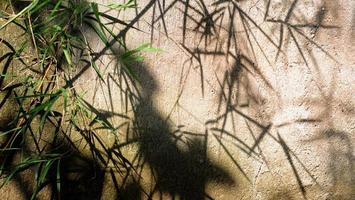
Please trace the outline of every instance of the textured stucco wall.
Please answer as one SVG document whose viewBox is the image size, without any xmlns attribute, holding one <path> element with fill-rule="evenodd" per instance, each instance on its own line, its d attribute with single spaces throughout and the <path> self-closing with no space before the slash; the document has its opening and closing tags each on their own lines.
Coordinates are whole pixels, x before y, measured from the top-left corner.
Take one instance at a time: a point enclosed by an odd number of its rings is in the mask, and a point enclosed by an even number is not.
<svg viewBox="0 0 355 200">
<path fill-rule="evenodd" d="M 156 126 L 150 142 L 138 144 L 138 150 L 143 147 L 154 150 L 142 153 L 147 159 L 158 179 L 172 179 L 157 186 L 157 190 L 167 193 L 176 194 L 186 198 L 191 197 L 178 187 L 193 187 L 188 183 L 182 183 L 196 180 L 196 184 L 214 199 L 287 199 L 294 198 L 325 199 L 334 197 L 336 199 L 350 199 L 354 194 L 354 149 L 352 145 L 354 141 L 354 57 L 353 4 L 349 1 L 244 1 L 235 4 L 226 2 L 219 5 L 212 5 L 213 1 L 140 1 L 138 12 L 149 8 L 136 24 L 143 32 L 131 32 L 127 36 L 128 46 L 135 47 L 141 43 L 152 42 L 153 46 L 161 48 L 165 51 L 156 55 L 148 54 L 144 64 L 136 68 L 142 82 L 140 90 L 143 97 L 138 107 L 143 109 L 140 116 L 147 126 Z M 208 170 L 199 172 L 190 172 L 207 166 L 195 164 L 185 166 L 185 156 L 194 159 L 193 145 L 206 152 L 206 158 L 218 173 Z M 121 19 L 132 19 L 136 14 L 124 14 Z M 175 144 L 171 143 L 176 139 L 170 134 L 177 136 L 182 142 Z M 175 176 L 196 176 L 181 180 Z M 153 137 L 165 138 L 154 142 Z M 175 153 L 177 146 L 181 149 L 181 153 Z M 248 155 L 251 147 L 256 152 Z M 104 101 L 96 102 L 103 105 Z M 224 178 L 218 181 L 219 176 Z M 198 189 L 192 192 L 199 193 Z M 196 169 L 182 168 L 191 167 Z"/>
<path fill-rule="evenodd" d="M 139 0 L 137 9 L 114 14 L 119 18 L 133 23 L 140 31 L 130 29 L 126 35 L 127 47 L 134 48 L 143 43 L 151 42 L 154 47 L 162 48 L 162 52 L 144 54 L 146 58 L 143 63 L 134 67 L 140 82 L 135 87 L 121 74 L 113 56 L 105 54 L 98 64 L 101 69 L 106 68 L 105 83 L 93 78 L 96 72 L 91 69 L 83 70 L 73 84 L 78 90 L 86 93 L 85 99 L 101 113 L 111 113 L 109 120 L 118 127 L 118 137 L 103 131 L 100 135 L 109 147 L 122 143 L 122 153 L 136 163 L 142 171 L 130 174 L 128 179 L 117 172 L 115 176 L 122 190 L 127 191 L 128 199 L 148 199 L 149 194 L 155 199 L 171 199 L 172 195 L 184 199 L 352 199 L 355 195 L 355 168 L 354 164 L 355 120 L 355 52 L 355 2 L 348 0 L 304 0 L 263 0 L 223 1 L 219 4 L 212 0 L 191 0 L 187 1 L 163 0 Z M 116 192 L 112 174 L 106 173 L 101 199 L 114 199 L 124 194 Z M 100 52 L 99 38 L 88 32 L 88 37 L 95 49 Z M 132 130 L 134 120 L 147 130 L 137 132 Z M 119 33 L 122 27 L 116 26 L 113 30 Z M 106 4 L 112 1 L 99 1 Z"/>
</svg>

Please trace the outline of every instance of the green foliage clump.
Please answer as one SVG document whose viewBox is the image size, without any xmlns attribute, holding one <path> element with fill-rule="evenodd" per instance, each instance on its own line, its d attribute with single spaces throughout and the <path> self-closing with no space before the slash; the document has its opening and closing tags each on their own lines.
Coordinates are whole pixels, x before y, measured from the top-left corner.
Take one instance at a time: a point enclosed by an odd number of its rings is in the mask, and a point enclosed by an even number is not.
<svg viewBox="0 0 355 200">
<path fill-rule="evenodd" d="M 117 35 L 110 29 L 108 25 L 119 24 L 127 29 L 135 27 L 108 14 L 112 10 L 123 11 L 127 9 L 136 8 L 136 0 L 130 0 L 122 4 L 101 5 L 81 0 L 49 0 L 15 1 L 8 0 L 8 9 L 0 11 L 0 18 L 6 22 L 0 25 L 0 32 L 10 25 L 15 25 L 22 29 L 26 39 L 18 49 L 14 48 L 11 43 L 0 38 L 1 42 L 12 50 L 4 68 L 9 67 L 12 62 L 17 59 L 37 74 L 13 74 L 1 72 L 1 79 L 7 79 L 11 77 L 13 81 L 4 87 L 0 84 L 2 92 L 11 87 L 16 89 L 11 91 L 15 98 L 18 109 L 16 114 L 9 124 L 9 129 L 1 133 L 0 137 L 7 137 L 6 142 L 1 147 L 1 155 L 0 168 L 3 179 L 1 186 L 7 183 L 18 174 L 30 168 L 36 168 L 35 180 L 36 184 L 31 199 L 35 199 L 38 194 L 49 181 L 48 176 L 55 177 L 57 194 L 60 194 L 61 173 L 60 166 L 61 160 L 67 153 L 62 153 L 55 148 L 48 149 L 48 145 L 41 145 L 38 138 L 45 137 L 41 134 L 47 134 L 46 125 L 50 124 L 55 127 L 55 134 L 54 138 L 58 138 L 57 134 L 65 134 L 63 119 L 69 119 L 69 126 L 79 130 L 77 116 L 89 118 L 88 125 L 94 121 L 114 132 L 113 126 L 108 122 L 93 114 L 83 100 L 82 95 L 77 93 L 69 84 L 64 84 L 60 80 L 64 80 L 69 83 L 67 71 L 85 63 L 94 69 L 99 78 L 104 81 L 102 70 L 95 63 L 100 55 L 91 48 L 86 36 L 86 31 L 91 31 L 99 38 L 106 50 L 114 51 L 113 46 L 118 45 L 121 50 L 117 58 L 124 71 L 135 81 L 137 77 L 131 67 L 134 63 L 142 61 L 141 51 L 158 51 L 146 43 L 135 49 L 130 50 L 126 47 L 123 36 Z M 19 162 L 9 167 L 9 163 L 14 153 L 20 153 L 21 157 Z M 100 152 L 94 149 L 93 153 L 101 162 L 106 162 Z M 25 143 L 34 143 L 34 150 L 28 150 Z M 31 64 L 27 64 L 22 58 L 30 56 Z M 105 8 L 106 12 L 101 12 L 99 8 Z"/>
</svg>

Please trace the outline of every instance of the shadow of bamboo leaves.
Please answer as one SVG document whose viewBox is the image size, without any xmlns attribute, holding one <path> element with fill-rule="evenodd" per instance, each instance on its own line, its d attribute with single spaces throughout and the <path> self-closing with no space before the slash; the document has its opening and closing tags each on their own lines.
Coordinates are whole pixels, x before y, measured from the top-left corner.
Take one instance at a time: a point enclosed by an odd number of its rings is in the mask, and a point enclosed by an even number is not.
<svg viewBox="0 0 355 200">
<path fill-rule="evenodd" d="M 278 139 L 283 150 L 291 167 L 297 181 L 297 183 L 301 192 L 303 199 L 307 199 L 306 195 L 306 191 L 299 174 L 296 168 L 293 160 L 291 156 L 289 148 L 286 143 L 278 133 Z"/>
<path fill-rule="evenodd" d="M 66 77 L 67 84 L 63 87 L 71 90 L 74 82 L 82 76 L 85 71 L 91 67 L 95 70 L 101 81 L 111 87 L 111 83 L 119 87 L 121 97 L 125 102 L 125 109 L 128 113 L 129 101 L 132 106 L 137 120 L 133 126 L 128 123 L 128 129 L 134 129 L 136 138 L 132 139 L 131 133 L 126 132 L 126 141 L 116 141 L 113 147 L 109 149 L 96 131 L 105 130 L 115 131 L 126 125 L 126 122 L 115 128 L 109 119 L 114 116 L 132 120 L 127 115 L 114 112 L 112 89 L 108 88 L 110 94 L 111 111 L 102 110 L 96 108 L 88 102 L 81 102 L 94 117 L 89 119 L 89 127 L 97 127 L 92 130 L 86 129 L 72 121 L 73 128 L 77 130 L 89 146 L 93 160 L 87 161 L 83 158 L 84 165 L 101 167 L 91 168 L 83 174 L 95 173 L 99 178 L 99 187 L 92 191 L 97 191 L 98 195 L 92 198 L 99 198 L 102 181 L 103 168 L 110 162 L 114 162 L 114 167 L 110 169 L 112 178 L 121 198 L 141 198 L 142 188 L 140 184 L 140 175 L 144 166 L 149 166 L 157 183 L 152 192 L 168 193 L 172 196 L 179 196 L 183 199 L 196 199 L 213 198 L 204 192 L 207 182 L 214 181 L 233 185 L 234 181 L 224 169 L 211 162 L 206 155 L 207 139 L 202 140 L 188 138 L 199 134 L 186 131 L 176 131 L 177 136 L 173 134 L 169 123 L 158 112 L 154 106 L 149 107 L 156 88 L 154 80 L 147 71 L 130 66 L 143 59 L 138 52 L 150 47 L 145 45 L 129 51 L 125 44 L 125 36 L 130 29 L 141 31 L 136 25 L 139 21 L 149 10 L 153 10 L 151 40 L 153 36 L 155 23 L 161 20 L 166 36 L 168 31 L 165 19 L 166 13 L 178 4 L 183 4 L 182 33 L 182 46 L 190 55 L 190 62 L 197 62 L 200 73 L 202 96 L 205 89 L 205 77 L 202 65 L 202 55 L 225 55 L 233 57 L 236 63 L 232 70 L 226 73 L 223 81 L 219 81 L 222 91 L 220 95 L 220 102 L 225 101 L 227 105 L 221 116 L 207 123 L 216 123 L 222 119 L 222 127 L 210 129 L 217 140 L 224 150 L 244 176 L 249 180 L 246 174 L 223 142 L 222 133 L 236 140 L 237 147 L 245 153 L 251 155 L 258 156 L 255 150 L 267 134 L 273 124 L 264 125 L 238 110 L 232 96 L 232 91 L 239 83 L 239 78 L 241 71 L 256 72 L 265 82 L 269 88 L 273 89 L 271 84 L 264 78 L 260 70 L 253 60 L 236 51 L 235 56 L 230 50 L 233 46 L 237 47 L 237 33 L 234 21 L 238 14 L 254 57 L 255 55 L 252 39 L 257 40 L 250 26 L 254 26 L 277 50 L 276 59 L 282 52 L 282 48 L 285 44 L 284 39 L 286 35 L 290 35 L 306 65 L 307 61 L 302 45 L 297 36 L 301 37 L 326 53 L 329 57 L 334 58 L 301 30 L 305 27 L 318 28 L 336 28 L 328 25 L 322 25 L 323 15 L 320 11 L 316 24 L 291 24 L 290 19 L 298 1 L 294 0 L 284 20 L 272 20 L 268 18 L 271 0 L 267 1 L 264 21 L 280 25 L 278 42 L 274 41 L 270 35 L 246 12 L 240 6 L 239 1 L 220 0 L 214 3 L 215 7 L 207 6 L 204 0 L 188 0 L 184 1 L 176 0 L 167 5 L 165 0 L 151 0 L 138 12 L 135 1 L 131 0 L 126 4 L 113 4 L 108 7 L 112 9 L 136 8 L 136 16 L 131 22 L 127 23 L 100 11 L 97 4 L 87 4 L 85 23 L 99 37 L 105 46 L 100 52 L 90 52 L 92 56 L 88 60 L 82 59 L 84 66 L 72 77 Z M 63 117 L 51 110 L 51 106 L 57 99 L 57 93 L 52 91 L 53 85 L 47 85 L 41 93 L 53 92 L 50 97 L 39 96 L 30 104 L 32 109 L 28 110 L 19 100 L 20 112 L 15 121 L 22 119 L 29 122 L 21 125 L 33 135 L 30 125 L 33 119 L 26 117 L 27 111 L 31 114 L 40 116 L 44 121 Z M 227 117 L 231 116 L 233 121 L 233 113 L 238 114 L 262 130 L 251 146 L 247 144 L 225 128 Z M 118 62 L 124 65 L 122 69 L 107 75 L 107 80 L 96 62 L 107 52 L 120 55 Z M 60 39 L 63 46 L 52 46 L 50 50 L 61 48 L 57 68 L 61 66 L 60 62 L 65 61 L 70 65 L 75 61 L 74 51 L 83 50 L 79 45 L 66 43 L 66 39 L 73 36 L 69 34 Z M 217 49 L 217 43 L 214 51 L 206 50 L 212 36 L 219 39 L 222 28 L 223 16 L 227 16 L 229 12 L 229 21 L 227 47 L 226 53 Z M 277 140 L 281 145 L 288 159 L 304 197 L 305 191 L 294 164 L 293 155 L 297 162 L 301 162 L 289 148 L 280 136 Z M 196 26 L 191 30 L 200 35 L 198 47 L 186 47 L 185 40 L 188 29 L 187 24 L 191 22 Z M 132 144 L 138 144 L 139 152 L 134 156 L 133 161 L 127 159 L 121 152 L 121 148 Z M 43 163 L 38 159 L 34 161 L 29 159 L 27 164 L 39 164 L 44 176 L 48 168 L 53 168 L 54 163 L 53 159 L 48 159 Z M 15 50 L 1 40 L 13 51 L 0 57 L 0 62 L 6 60 L 4 74 L 14 57 Z M 124 27 L 118 34 L 112 33 L 105 25 L 119 24 Z M 113 174 L 115 169 L 125 176 L 123 183 L 117 181 Z M 63 193 L 63 198 L 70 198 L 69 194 L 77 194 L 73 190 L 67 188 L 57 194 Z M 0 109 L 12 92 L 8 86 L 8 92 L 0 103 Z M 138 174 L 139 178 L 126 182 L 126 178 L 133 173 Z M 17 22 L 17 14 L 14 19 L 7 17 L 9 23 Z M 205 43 L 205 51 L 199 47 L 203 39 Z M 115 44 L 119 44 L 124 51 L 114 49 Z M 181 143 L 189 150 L 183 152 L 180 148 Z M 80 179 L 84 180 L 92 177 L 88 175 L 82 175 Z M 38 153 L 42 151 L 39 144 L 36 144 Z M 31 10 L 34 8 L 25 6 L 24 11 Z M 76 146 L 68 141 L 69 145 L 71 149 Z M 42 65 L 49 68 L 50 64 L 46 62 Z M 0 85 L 2 88 L 3 78 L 1 75 Z M 104 18 L 107 22 L 102 22 L 99 18 Z M 58 130 L 58 122 L 53 122 Z M 65 175 L 70 171 L 61 171 Z M 16 135 L 14 141 L 21 137 Z M 61 6 L 62 10 L 69 6 Z M 259 43 L 255 41 L 259 47 L 263 51 Z M 78 182 L 73 181 L 72 187 Z M 34 95 L 25 93 L 21 95 Z M 37 5 L 35 0 L 32 5 Z M 197 6 L 192 6 L 193 1 Z M 228 89 L 226 94 L 223 89 Z M 39 183 L 44 183 L 42 178 Z M 218 110 L 222 108 L 221 103 Z M 221 136 L 214 133 L 219 132 Z M 145 193 L 148 197 L 152 195 Z M 128 87 L 123 87 L 123 83 Z"/>
</svg>

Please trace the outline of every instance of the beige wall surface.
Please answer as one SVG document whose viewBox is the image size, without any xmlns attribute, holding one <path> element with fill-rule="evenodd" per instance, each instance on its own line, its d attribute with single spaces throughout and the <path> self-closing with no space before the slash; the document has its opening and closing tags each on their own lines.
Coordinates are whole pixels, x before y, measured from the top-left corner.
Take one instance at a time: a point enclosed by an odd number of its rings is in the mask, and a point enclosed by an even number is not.
<svg viewBox="0 0 355 200">
<path fill-rule="evenodd" d="M 107 114 L 109 121 L 117 127 L 117 134 L 100 131 L 100 136 L 109 148 L 119 148 L 121 153 L 134 164 L 136 171 L 113 171 L 114 161 L 106 167 L 101 191 L 102 199 L 226 199 L 355 199 L 355 193 L 355 83 L 355 0 L 228 0 L 224 1 L 204 0 L 139 0 L 137 8 L 121 12 L 109 11 L 112 15 L 133 25 L 125 34 L 126 44 L 131 50 L 146 42 L 163 51 L 144 53 L 145 60 L 133 68 L 139 81 L 130 81 L 115 60 L 121 50 L 103 51 L 98 38 L 88 31 L 87 36 L 93 49 L 103 54 L 97 62 L 100 69 L 104 69 L 104 82 L 96 77 L 94 69 L 80 68 L 74 78 L 74 87 L 85 94 L 84 98 L 96 111 Z M 119 35 L 127 30 L 123 25 L 113 25 L 112 30 Z M 83 148 L 83 155 L 89 154 L 84 143 Z M 114 2 L 106 0 L 96 2 L 106 4 Z M 5 199 L 17 199 L 12 197 L 6 195 Z M 72 138 L 81 136 L 73 133 Z"/>
</svg>

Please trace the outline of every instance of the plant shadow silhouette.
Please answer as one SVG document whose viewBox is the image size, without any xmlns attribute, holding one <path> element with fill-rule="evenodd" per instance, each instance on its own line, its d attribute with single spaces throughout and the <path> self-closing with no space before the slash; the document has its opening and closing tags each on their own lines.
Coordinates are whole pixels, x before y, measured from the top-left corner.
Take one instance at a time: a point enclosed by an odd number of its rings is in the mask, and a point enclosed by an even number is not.
<svg viewBox="0 0 355 200">
<path fill-rule="evenodd" d="M 168 193 L 172 198 L 179 197 L 182 199 L 200 199 L 211 198 L 205 191 L 206 183 L 213 182 L 228 185 L 232 185 L 236 182 L 226 170 L 214 163 L 208 158 L 207 151 L 207 133 L 196 136 L 193 138 L 187 138 L 185 142 L 179 137 L 173 134 L 169 124 L 158 112 L 155 106 L 152 102 L 152 97 L 156 90 L 157 84 L 150 74 L 145 66 L 140 66 L 136 68 L 142 88 L 139 102 L 135 109 L 135 139 L 138 145 L 138 154 L 143 158 L 142 162 L 148 164 L 153 173 L 156 185 L 154 191 L 150 192 Z"/>
</svg>

